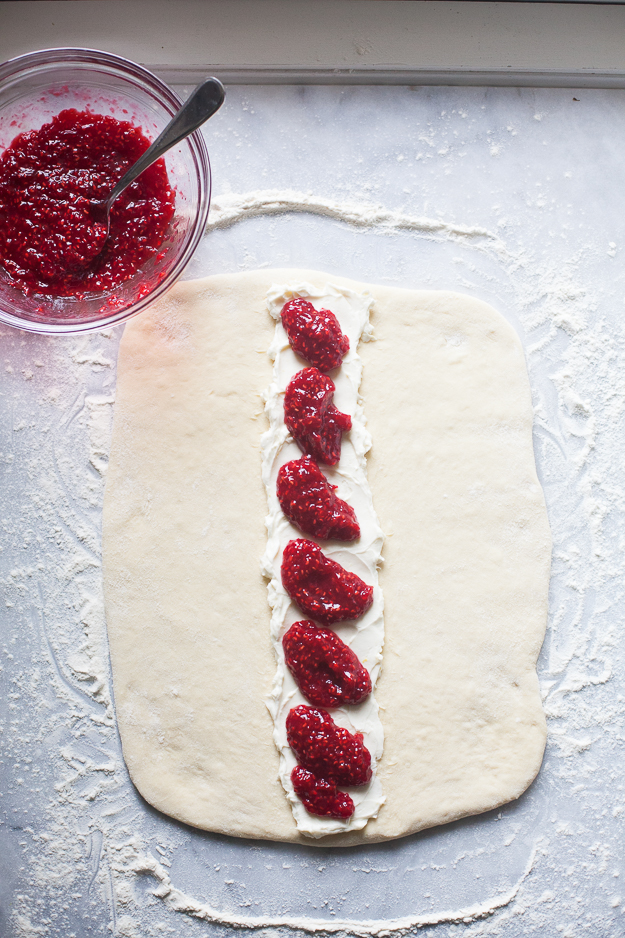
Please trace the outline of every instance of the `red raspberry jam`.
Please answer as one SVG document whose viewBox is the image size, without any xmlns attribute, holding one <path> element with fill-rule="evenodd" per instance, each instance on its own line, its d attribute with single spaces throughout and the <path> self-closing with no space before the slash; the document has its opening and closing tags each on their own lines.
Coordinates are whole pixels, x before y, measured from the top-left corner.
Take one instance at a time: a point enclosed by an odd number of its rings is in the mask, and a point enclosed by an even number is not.
<svg viewBox="0 0 625 938">
<path fill-rule="evenodd" d="M 338 791 L 337 786 L 333 783 L 319 777 L 298 765 L 291 773 L 291 779 L 296 793 L 308 812 L 317 816 L 347 819 L 354 813 L 354 803 L 349 794 Z"/>
<path fill-rule="evenodd" d="M 352 650 L 330 629 L 319 627 L 310 621 L 300 621 L 293 624 L 284 636 L 282 641 L 286 664 L 303 694 L 312 704 L 331 709 L 346 704 L 358 704 L 370 694 L 372 688 L 369 673 Z"/>
<path fill-rule="evenodd" d="M 309 368 L 301 371 L 294 376 L 287 387 L 284 400 L 284 413 L 286 426 L 304 453 L 312 455 L 317 461 L 330 465 L 335 465 L 340 461 L 342 433 L 351 429 L 351 417 L 338 411 L 332 402 L 335 386 L 332 380 L 315 368 Z"/>
<path fill-rule="evenodd" d="M 311 365 L 323 371 L 329 371 L 341 365 L 343 357 L 349 349 L 349 340 L 342 332 L 336 316 L 330 311 L 325 309 L 317 311 L 310 302 L 302 298 L 297 298 L 286 303 L 281 312 L 282 322 L 293 350 Z"/>
<path fill-rule="evenodd" d="M 372 775 L 370 754 L 363 744 L 362 734 L 353 734 L 346 729 L 338 726 L 326 711 L 305 705 L 300 705 L 290 711 L 286 719 L 287 741 L 301 765 L 318 777 L 342 786 L 362 786 L 369 782 Z"/>
<path fill-rule="evenodd" d="M 336 487 L 330 484 L 313 459 L 309 455 L 289 462 L 280 467 L 277 479 L 277 495 L 284 515 L 304 533 L 325 539 L 334 539 L 344 541 L 352 541 L 360 538 L 360 530 L 354 509 L 335 494 Z"/>
<path fill-rule="evenodd" d="M 284 550 L 281 570 L 282 582 L 290 597 L 304 613 L 326 625 L 346 620 L 358 619 L 373 603 L 373 587 L 369 586 L 355 574 L 346 570 L 338 563 L 325 556 L 317 544 L 305 539 L 290 540 Z"/>
<path fill-rule="evenodd" d="M 132 276 L 161 247 L 174 212 L 174 198 L 163 160 L 159 160 L 134 181 L 115 202 L 111 212 L 109 237 L 104 245 L 105 227 L 92 221 L 89 200 L 100 200 L 108 196 L 115 184 L 151 143 L 138 127 L 111 117 L 68 108 L 37 130 L 18 135 L 0 157 L 0 263 L 11 281 L 27 295 L 60 296 L 80 296 L 113 288 Z"/>
</svg>

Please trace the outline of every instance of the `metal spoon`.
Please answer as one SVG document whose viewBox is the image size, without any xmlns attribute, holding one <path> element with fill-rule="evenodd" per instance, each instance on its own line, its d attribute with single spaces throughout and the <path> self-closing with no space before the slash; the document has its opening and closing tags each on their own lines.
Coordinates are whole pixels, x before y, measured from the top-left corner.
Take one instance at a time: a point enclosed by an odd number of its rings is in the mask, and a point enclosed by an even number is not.
<svg viewBox="0 0 625 938">
<path fill-rule="evenodd" d="M 211 77 L 199 84 L 181 108 L 175 115 L 159 136 L 134 164 L 130 167 L 105 200 L 93 200 L 90 207 L 92 216 L 95 222 L 106 227 L 106 232 L 96 253 L 100 253 L 108 237 L 110 228 L 110 213 L 113 203 L 126 188 L 145 170 L 175 145 L 194 131 L 220 108 L 225 96 L 224 87 L 218 79 Z"/>
</svg>

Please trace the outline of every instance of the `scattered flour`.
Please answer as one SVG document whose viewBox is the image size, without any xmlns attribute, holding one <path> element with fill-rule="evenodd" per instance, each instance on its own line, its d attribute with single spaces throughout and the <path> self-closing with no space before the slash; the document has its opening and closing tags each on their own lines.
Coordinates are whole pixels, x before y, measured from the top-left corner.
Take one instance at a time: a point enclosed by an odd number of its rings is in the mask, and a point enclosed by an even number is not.
<svg viewBox="0 0 625 938">
<path fill-rule="evenodd" d="M 100 514 L 114 397 L 114 365 L 120 330 L 78 339 L 23 338 L 20 333 L 2 329 L 10 429 L 0 431 L 0 460 L 4 490 L 0 575 L 8 623 L 0 673 L 10 702 L 4 732 L 6 822 L 13 832 L 0 874 L 6 869 L 13 896 L 11 933 L 22 938 L 109 934 L 131 938 L 167 934 L 204 935 L 208 924 L 258 930 L 269 938 L 285 931 L 381 936 L 414 932 L 435 936 L 543 935 L 557 905 L 562 937 L 580 935 L 577 899 L 586 876 L 605 894 L 605 914 L 587 918 L 589 934 L 613 936 L 611 916 L 619 909 L 618 862 L 610 825 L 625 815 L 625 796 L 617 778 L 607 786 L 599 771 L 600 754 L 610 750 L 623 733 L 622 704 L 609 689 L 623 614 L 622 557 L 625 544 L 625 484 L 605 468 L 621 463 L 625 392 L 625 325 L 615 330 L 596 314 L 592 300 L 575 280 L 576 261 L 556 270 L 508 249 L 500 238 L 483 229 L 408 216 L 376 206 L 327 200 L 310 194 L 273 191 L 215 197 L 210 228 L 222 228 L 250 217 L 287 212 L 309 212 L 362 228 L 410 232 L 416 237 L 459 242 L 495 259 L 506 275 L 523 330 L 535 400 L 537 464 L 547 498 L 555 544 L 550 628 L 539 670 L 552 739 L 542 777 L 568 794 L 578 809 L 574 818 L 551 817 L 547 805 L 516 881 L 477 904 L 469 897 L 454 910 L 437 900 L 431 913 L 378 917 L 376 901 L 358 917 L 341 916 L 340 884 L 322 878 L 332 859 L 315 852 L 320 888 L 308 899 L 310 914 L 254 914 L 254 888 L 247 890 L 244 856 L 257 858 L 259 847 L 247 845 L 245 855 L 220 842 L 211 858 L 221 851 L 225 859 L 212 864 L 210 887 L 205 853 L 191 879 L 197 899 L 175 886 L 182 877 L 179 858 L 201 850 L 202 836 L 154 814 L 131 787 L 118 748 L 111 697 L 100 578 Z M 505 810 L 489 823 L 485 846 L 458 853 L 450 864 L 454 871 L 487 860 L 497 822 L 506 825 Z M 603 841 L 588 842 L 583 864 L 567 844 L 585 840 L 584 812 L 606 817 Z M 264 847 L 268 870 L 287 878 L 293 865 L 309 866 L 299 855 Z M 516 849 L 522 824 L 503 826 L 499 842 L 508 851 Z M 546 887 L 569 858 L 567 888 L 557 893 Z M 373 853 L 353 875 L 377 872 L 383 884 L 390 867 L 374 867 Z M 448 864 L 433 862 L 403 870 L 433 877 Z M 31 803 L 46 805 L 44 817 L 31 825 Z"/>
<path fill-rule="evenodd" d="M 389 232 L 406 231 L 478 243 L 482 240 L 496 249 L 504 249 L 503 244 L 497 236 L 482 228 L 449 223 L 444 221 L 412 216 L 398 211 L 391 211 L 379 205 L 360 202 L 336 201 L 306 193 L 289 190 L 266 190 L 240 194 L 224 194 L 213 197 L 207 231 L 224 228 L 247 218 L 283 214 L 287 212 L 309 213 L 326 217 L 360 228 L 379 228 Z"/>
</svg>

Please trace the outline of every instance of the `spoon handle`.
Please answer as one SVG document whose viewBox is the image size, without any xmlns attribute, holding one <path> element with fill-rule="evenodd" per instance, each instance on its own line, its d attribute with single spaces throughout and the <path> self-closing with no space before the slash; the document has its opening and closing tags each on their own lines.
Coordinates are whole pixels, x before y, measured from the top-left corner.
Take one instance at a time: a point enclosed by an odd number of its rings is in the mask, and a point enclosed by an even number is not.
<svg viewBox="0 0 625 938">
<path fill-rule="evenodd" d="M 140 174 L 172 147 L 190 134 L 216 112 L 223 102 L 225 95 L 224 87 L 218 79 L 211 77 L 199 84 L 182 107 L 158 137 L 138 160 L 129 169 L 113 189 L 108 200 L 109 207 L 126 187 L 132 183 Z"/>
</svg>

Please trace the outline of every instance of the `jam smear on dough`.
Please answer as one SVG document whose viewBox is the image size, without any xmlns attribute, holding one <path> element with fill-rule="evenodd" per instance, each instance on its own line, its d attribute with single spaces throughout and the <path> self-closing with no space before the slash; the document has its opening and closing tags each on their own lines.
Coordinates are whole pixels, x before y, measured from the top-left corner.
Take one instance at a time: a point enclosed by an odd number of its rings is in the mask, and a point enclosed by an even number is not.
<svg viewBox="0 0 625 938">
<path fill-rule="evenodd" d="M 312 704 L 326 708 L 360 704 L 371 692 L 372 687 L 369 673 L 349 646 L 330 629 L 317 626 L 313 622 L 306 620 L 293 623 L 282 639 L 286 664 L 303 694 Z"/>
<path fill-rule="evenodd" d="M 297 373 L 287 385 L 284 400 L 284 423 L 305 456 L 287 463 L 279 469 L 276 491 L 284 516 L 304 533 L 322 539 L 352 541 L 360 538 L 360 529 L 354 509 L 336 495 L 336 487 L 330 484 L 317 464 L 337 465 L 341 456 L 342 433 L 351 429 L 351 418 L 333 405 L 335 383 L 324 373 L 339 367 L 350 346 L 334 314 L 327 309 L 317 310 L 307 299 L 295 297 L 282 308 L 282 322 L 293 350 L 312 366 Z M 337 786 L 365 786 L 372 778 L 371 755 L 364 745 L 362 733 L 352 733 L 336 724 L 325 708 L 360 703 L 372 692 L 371 677 L 356 655 L 333 631 L 306 620 L 293 623 L 282 639 L 286 664 L 303 694 L 315 706 L 301 705 L 290 710 L 286 720 L 287 742 L 299 763 L 290 774 L 294 792 L 310 814 L 346 820 L 356 811 L 352 797 Z M 314 540 L 291 539 L 284 550 L 281 569 L 282 581 L 289 596 L 303 611 L 326 625 L 359 618 L 373 603 L 373 588 L 324 554 Z"/>
<path fill-rule="evenodd" d="M 288 542 L 284 550 L 281 568 L 282 582 L 288 594 L 304 613 L 326 625 L 359 618 L 373 603 L 373 587 L 368 585 L 359 577 L 324 555 L 320 548 L 315 542 L 304 539 L 296 539 Z"/>
<path fill-rule="evenodd" d="M 151 143 L 138 127 L 110 116 L 67 108 L 41 127 L 18 135 L 0 157 L 0 262 L 11 281 L 27 295 L 79 297 L 113 288 L 130 278 L 150 258 L 156 255 L 166 236 L 174 211 L 175 197 L 169 182 L 163 159 L 144 171 L 118 198 L 111 209 L 109 238 L 103 225 L 93 221 L 90 202 L 105 199 L 128 168 L 141 156 Z"/>
<path fill-rule="evenodd" d="M 318 311 L 309 301 L 303 298 L 296 298 L 287 302 L 282 309 L 281 319 L 293 350 L 311 365 L 323 371 L 330 371 L 340 366 L 344 355 L 349 351 L 349 339 L 343 334 L 337 319 L 331 311 L 324 309 Z"/>
<path fill-rule="evenodd" d="M 321 817 L 330 817 L 347 820 L 354 812 L 354 802 L 349 794 L 339 791 L 334 783 L 325 779 L 317 777 L 314 773 L 300 766 L 296 766 L 291 773 L 291 778 L 295 793 L 300 799 L 308 812 Z"/>
<path fill-rule="evenodd" d="M 286 720 L 287 740 L 300 765 L 320 778 L 341 786 L 365 786 L 372 778 L 371 757 L 363 742 L 362 734 L 354 733 L 336 724 L 330 714 L 322 709 L 305 705 L 300 705 L 290 710 Z"/>
<path fill-rule="evenodd" d="M 287 428 L 303 452 L 312 456 L 319 462 L 329 465 L 337 465 L 340 459 L 342 433 L 351 429 L 352 422 L 350 416 L 342 413 L 333 405 L 335 386 L 333 380 L 315 368 L 307 368 L 297 373 L 291 380 L 286 389 L 284 401 L 284 417 Z"/>
<path fill-rule="evenodd" d="M 354 509 L 335 494 L 337 487 L 330 484 L 312 457 L 304 456 L 298 460 L 293 460 L 283 465 L 278 472 L 277 483 L 277 495 L 283 512 L 290 522 L 306 534 L 325 539 L 352 541 L 360 538 L 360 530 Z"/>
</svg>

